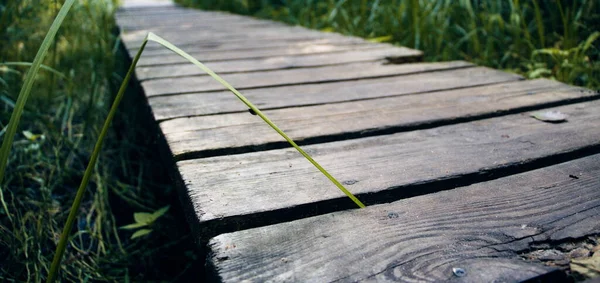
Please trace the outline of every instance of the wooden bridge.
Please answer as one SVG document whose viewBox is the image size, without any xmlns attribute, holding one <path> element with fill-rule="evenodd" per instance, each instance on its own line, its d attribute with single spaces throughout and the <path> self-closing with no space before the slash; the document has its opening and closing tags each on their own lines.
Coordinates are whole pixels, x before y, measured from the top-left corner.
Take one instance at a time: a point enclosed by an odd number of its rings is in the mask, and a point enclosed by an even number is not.
<svg viewBox="0 0 600 283">
<path fill-rule="evenodd" d="M 564 278 L 558 267 L 545 264 L 531 253 L 600 234 L 600 97 L 599 93 L 545 79 L 533 80 L 463 61 L 422 63 L 420 51 L 220 12 L 211 12 L 182 8 L 170 3 L 148 6 L 140 0 L 117 13 L 123 42 L 132 57 L 150 30 L 199 59 L 230 82 L 368 206 L 359 210 L 346 196 L 225 88 L 181 57 L 154 43 L 149 43 L 135 72 L 165 142 L 165 165 L 171 167 L 198 243 L 208 250 L 208 268 L 215 279 L 224 282 L 434 281 L 495 282 Z M 551 123 L 532 118 L 534 112 L 558 111 L 567 115 L 566 121 Z"/>
</svg>

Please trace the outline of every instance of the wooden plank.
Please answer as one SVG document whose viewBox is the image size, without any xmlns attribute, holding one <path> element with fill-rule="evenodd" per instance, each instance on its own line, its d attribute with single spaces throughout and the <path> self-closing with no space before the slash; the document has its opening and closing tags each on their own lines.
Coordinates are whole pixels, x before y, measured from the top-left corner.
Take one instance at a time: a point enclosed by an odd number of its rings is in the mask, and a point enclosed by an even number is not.
<svg viewBox="0 0 600 283">
<path fill-rule="evenodd" d="M 271 281 L 318 282 L 353 282 L 374 281 L 383 282 L 446 281 L 475 282 L 512 282 L 526 280 L 549 272 L 552 268 L 524 261 L 518 256 L 537 243 L 558 243 L 600 233 L 600 154 L 529 172 L 461 188 L 362 209 L 339 212 L 271 226 L 221 235 L 210 241 L 211 252 L 209 260 L 223 282 L 267 282 Z M 462 278 L 453 274 L 452 268 L 461 268 L 467 273 Z"/>
<path fill-rule="evenodd" d="M 248 28 L 239 24 L 239 28 L 219 29 L 200 29 L 194 25 L 195 30 L 186 30 L 174 32 L 172 31 L 161 33 L 159 35 L 175 45 L 188 45 L 199 41 L 212 40 L 216 38 L 225 38 L 234 40 L 258 38 L 277 38 L 278 36 L 283 40 L 288 39 L 314 37 L 327 38 L 325 37 L 336 38 L 343 37 L 339 34 L 335 33 L 326 33 L 314 31 L 299 27 L 293 26 L 270 28 Z M 145 38 L 147 34 L 147 30 L 140 30 L 138 31 L 123 33 L 121 36 L 122 41 L 127 45 L 139 46 Z M 249 23 L 243 23 L 244 26 Z"/>
<path fill-rule="evenodd" d="M 428 92 L 506 82 L 520 79 L 520 76 L 482 67 L 476 67 L 408 75 L 400 77 L 380 78 L 364 80 L 290 86 L 243 90 L 245 96 L 262 109 L 282 108 L 286 107 L 315 105 L 348 101 L 353 101 Z M 236 112 L 246 112 L 247 108 L 227 90 L 222 92 L 150 97 L 149 102 L 158 121 L 173 118 Z"/>
<path fill-rule="evenodd" d="M 600 152 L 600 100 L 558 107 L 554 109 L 569 115 L 569 122 L 554 124 L 538 121 L 526 114 L 516 114 L 466 123 L 401 133 L 305 146 L 304 149 L 354 194 L 368 204 L 384 202 L 426 192 L 437 191 L 535 168 L 578 156 Z M 292 148 L 259 152 L 181 161 L 177 163 L 190 200 L 194 205 L 200 233 L 211 236 L 245 227 L 274 223 L 307 215 L 335 211 L 354 204 L 326 178 Z M 245 139 L 254 134 L 250 131 L 237 139 Z"/>
<path fill-rule="evenodd" d="M 197 21 L 176 22 L 156 23 L 155 25 L 147 24 L 144 25 L 132 23 L 119 25 L 120 29 L 125 33 L 149 31 L 155 32 L 170 33 L 174 31 L 187 30 L 191 32 L 199 30 L 218 30 L 233 29 L 237 27 L 242 27 L 252 29 L 263 27 L 267 28 L 282 27 L 286 27 L 287 25 L 277 22 L 257 21 L 249 22 L 235 21 L 230 23 L 226 26 L 222 25 L 217 25 L 213 23 L 196 20 Z"/>
<path fill-rule="evenodd" d="M 519 112 L 525 109 L 532 109 L 554 104 L 600 98 L 599 94 L 592 92 L 581 92 L 582 89 L 547 80 L 517 82 L 455 90 L 341 103 L 270 110 L 264 112 L 297 142 L 306 143 L 313 143 L 384 134 L 438 125 L 443 125 Z M 207 156 L 216 151 L 225 152 L 253 151 L 257 148 L 263 149 L 287 147 L 287 143 L 257 116 L 253 116 L 246 111 L 241 113 L 174 119 L 161 123 L 161 128 L 176 159 Z"/>
<path fill-rule="evenodd" d="M 255 20 L 251 17 L 219 12 L 213 12 L 196 10 L 192 13 L 188 13 L 179 15 L 162 14 L 154 15 L 142 15 L 131 17 L 121 17 L 117 14 L 117 25 L 130 28 L 135 27 L 139 28 L 152 27 L 177 26 L 179 24 L 184 24 L 207 25 L 211 22 L 215 24 L 224 24 L 234 22 L 251 22 Z M 259 20 L 263 22 L 267 20 Z"/>
<path fill-rule="evenodd" d="M 422 52 L 413 49 L 383 45 L 378 48 L 374 48 L 367 50 L 360 50 L 345 52 L 298 56 L 282 56 L 265 58 L 241 60 L 229 61 L 211 62 L 205 63 L 209 68 L 215 72 L 222 74 L 229 73 L 268 71 L 282 69 L 290 69 L 304 67 L 316 67 L 361 62 L 369 62 L 385 60 L 412 62 L 418 61 L 422 55 Z M 188 62 L 188 64 L 182 65 L 174 65 L 136 68 L 137 79 L 142 80 L 179 77 L 187 76 L 208 75 L 196 66 Z"/>
<path fill-rule="evenodd" d="M 306 69 L 279 70 L 251 73 L 226 74 L 221 77 L 238 89 L 256 88 L 260 87 L 315 83 L 321 83 L 338 81 L 363 79 L 410 74 L 440 70 L 460 68 L 474 66 L 470 63 L 461 61 L 454 61 L 450 62 L 405 64 L 397 65 L 391 64 L 385 65 L 380 62 L 372 62 L 310 68 Z M 168 78 L 141 82 L 147 96 L 168 95 L 173 94 L 225 90 L 225 88 L 209 76 L 196 76 L 198 77 Z"/>
<path fill-rule="evenodd" d="M 231 43 L 216 47 L 196 46 L 185 48 L 186 52 L 203 62 L 218 61 L 229 61 L 243 59 L 255 59 L 266 58 L 276 56 L 283 56 L 317 54 L 338 52 L 352 50 L 365 50 L 373 48 L 377 48 L 388 45 L 382 44 L 365 43 L 361 40 L 351 38 L 348 40 L 314 40 L 302 41 L 294 43 L 284 42 L 272 42 L 266 47 L 264 43 L 260 46 L 252 46 L 247 44 Z M 190 63 L 187 60 L 167 49 L 157 49 L 145 51 L 138 64 L 139 67 Z"/>
<path fill-rule="evenodd" d="M 247 29 L 272 28 L 282 27 L 288 27 L 282 23 L 276 22 L 259 21 L 255 22 L 252 22 L 237 22 L 231 23 L 226 26 L 220 25 L 202 24 L 198 24 L 187 22 L 178 25 L 166 26 L 144 26 L 126 25 L 120 26 L 121 31 L 123 34 L 136 33 L 145 33 L 150 32 L 166 34 L 183 31 L 192 32 L 199 30 L 197 29 L 216 31 L 222 32 L 229 31 L 238 27 L 243 27 Z"/>
<path fill-rule="evenodd" d="M 209 40 L 200 40 L 184 44 L 177 44 L 177 46 L 185 51 L 189 48 L 191 49 L 204 48 L 201 50 L 219 50 L 248 49 L 265 48 L 286 46 L 300 43 L 300 44 L 309 42 L 313 43 L 317 42 L 326 43 L 365 43 L 364 39 L 348 37 L 342 37 L 336 38 L 320 35 L 299 36 L 295 35 L 284 35 L 279 37 L 259 38 L 231 38 L 225 35 L 211 37 Z M 146 47 L 148 51 L 157 49 L 164 50 L 164 47 L 151 41 Z M 125 44 L 130 53 L 136 53 L 140 46 L 133 43 Z M 157 34 L 160 36 L 163 34 Z"/>
<path fill-rule="evenodd" d="M 170 42 L 183 50 L 187 47 L 197 45 L 218 47 L 224 43 L 235 43 L 238 48 L 247 44 L 255 48 L 260 47 L 260 41 L 265 41 L 269 40 L 281 42 L 287 42 L 292 43 L 302 41 L 316 40 L 329 38 L 320 34 L 308 35 L 286 34 L 280 35 L 278 36 L 276 32 L 270 35 L 262 34 L 264 35 L 257 35 L 253 37 L 248 36 L 236 37 L 232 37 L 227 34 L 222 34 L 213 36 L 209 39 L 195 38 L 186 39 L 185 42 Z M 127 49 L 133 49 L 137 50 L 141 45 L 141 42 L 123 42 Z M 165 49 L 160 45 L 152 42 L 152 44 L 148 44 L 146 48 L 150 50 L 155 49 Z M 338 40 L 335 38 L 330 38 L 333 42 Z M 162 37 L 165 34 L 156 34 Z"/>
</svg>

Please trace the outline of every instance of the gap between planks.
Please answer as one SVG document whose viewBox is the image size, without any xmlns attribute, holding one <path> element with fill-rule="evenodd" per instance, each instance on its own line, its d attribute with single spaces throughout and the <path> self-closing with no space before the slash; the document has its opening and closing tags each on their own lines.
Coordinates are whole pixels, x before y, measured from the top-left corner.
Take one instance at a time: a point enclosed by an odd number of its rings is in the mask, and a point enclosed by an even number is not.
<svg viewBox="0 0 600 283">
<path fill-rule="evenodd" d="M 592 121 L 600 120 L 600 101 L 561 106 L 556 109 L 571 116 L 568 123 L 554 124 L 544 123 L 523 114 L 517 114 L 460 124 L 396 134 L 305 146 L 304 149 L 366 204 L 373 204 L 437 191 L 497 178 L 562 162 L 575 158 L 600 152 L 600 126 Z M 194 204 L 201 238 L 235 230 L 277 223 L 352 207 L 352 203 L 293 149 L 283 149 L 236 155 L 223 156 L 183 161 L 177 163 L 188 192 L 188 196 Z"/>
<path fill-rule="evenodd" d="M 304 85 L 309 84 L 334 82 L 386 77 L 431 72 L 448 69 L 455 69 L 471 67 L 475 65 L 464 61 L 453 61 L 449 62 L 399 64 L 383 64 L 379 62 L 367 62 L 299 69 L 266 71 L 262 72 L 249 73 L 226 74 L 221 77 L 239 90 L 269 87 L 274 86 Z M 228 90 L 222 85 L 209 76 L 194 76 L 196 77 L 169 78 L 146 81 L 141 83 L 147 96 L 160 96 L 200 92 Z"/>
<path fill-rule="evenodd" d="M 600 98 L 597 93 L 547 80 L 510 82 L 455 90 L 448 90 L 421 94 L 302 107 L 267 110 L 263 112 L 295 141 L 302 145 L 313 144 L 395 133 L 474 121 L 489 118 Z M 177 119 L 162 122 L 160 126 L 168 142 L 176 160 L 181 160 L 289 147 L 283 139 L 259 118 L 246 112 Z M 503 78 L 508 81 L 517 77 L 508 74 Z"/>
<path fill-rule="evenodd" d="M 267 110 L 306 106 L 312 106 L 335 103 L 358 101 L 439 91 L 457 89 L 520 80 L 521 76 L 483 67 L 443 70 L 420 74 L 411 74 L 397 77 L 366 79 L 362 80 L 278 87 L 269 87 L 257 89 L 244 90 L 243 94 L 258 107 L 263 110 Z M 228 91 L 219 92 L 182 94 L 178 95 L 149 97 L 149 102 L 153 108 L 155 120 L 161 121 L 184 117 L 224 114 L 248 111 L 247 107 Z"/>
<path fill-rule="evenodd" d="M 369 49 L 363 48 L 356 50 L 346 50 L 333 53 L 311 54 L 301 54 L 294 56 L 273 56 L 259 59 L 233 60 L 214 62 L 203 63 L 216 73 L 223 74 L 257 72 L 292 69 L 318 67 L 350 64 L 360 62 L 388 62 L 403 63 L 420 61 L 422 52 L 406 48 L 387 46 L 369 46 Z M 136 76 L 140 81 L 144 81 L 156 79 L 198 76 L 208 76 L 205 72 L 189 62 L 183 65 L 173 65 L 154 67 L 140 67 L 136 68 Z M 207 62 L 202 60 L 199 58 L 201 62 Z"/>
<path fill-rule="evenodd" d="M 595 155 L 565 163 L 466 187 L 375 206 L 323 215 L 281 224 L 221 235 L 210 240 L 209 265 L 220 282 L 259 281 L 346 282 L 380 281 L 384 282 L 409 281 L 435 281 L 486 282 L 527 280 L 550 272 L 554 268 L 522 260 L 518 254 L 526 252 L 536 243 L 559 243 L 600 233 L 600 155 Z M 452 269 L 458 267 L 466 271 L 466 277 L 454 277 Z M 554 272 L 551 276 L 560 276 Z"/>
</svg>

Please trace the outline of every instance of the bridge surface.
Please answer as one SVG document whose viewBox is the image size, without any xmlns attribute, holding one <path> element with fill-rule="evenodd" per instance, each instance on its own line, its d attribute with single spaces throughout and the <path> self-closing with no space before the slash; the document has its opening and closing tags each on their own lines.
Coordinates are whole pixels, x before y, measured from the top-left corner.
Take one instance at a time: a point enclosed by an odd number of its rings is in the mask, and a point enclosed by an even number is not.
<svg viewBox="0 0 600 283">
<path fill-rule="evenodd" d="M 464 61 L 422 63 L 420 51 L 332 33 L 327 33 L 236 15 L 183 8 L 166 1 L 131 0 L 117 15 L 125 47 L 132 57 L 150 30 L 196 57 L 236 87 L 368 206 L 358 210 L 353 203 L 286 142 L 223 87 L 183 58 L 154 43 L 148 44 L 135 72 L 165 144 L 165 165 L 171 167 L 198 243 L 206 246 L 213 278 L 224 282 L 256 281 L 343 282 L 366 281 L 521 281 L 533 278 L 559 278 L 560 263 L 534 256 L 568 243 L 578 243 L 600 232 L 600 94 L 546 79 L 525 80 L 521 76 L 475 65 Z M 552 123 L 534 118 L 530 113 L 549 114 L 554 110 L 567 115 L 566 120 Z M 563 247 L 560 253 L 568 257 L 570 251 Z"/>
</svg>

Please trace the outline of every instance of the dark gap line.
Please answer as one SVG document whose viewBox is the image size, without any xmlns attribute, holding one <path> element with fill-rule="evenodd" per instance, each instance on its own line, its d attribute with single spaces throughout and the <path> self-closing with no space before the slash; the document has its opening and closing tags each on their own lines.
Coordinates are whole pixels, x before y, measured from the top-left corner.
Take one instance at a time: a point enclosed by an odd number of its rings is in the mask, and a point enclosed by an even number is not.
<svg viewBox="0 0 600 283">
<path fill-rule="evenodd" d="M 263 111 L 278 110 L 284 109 L 305 107 L 352 102 L 366 101 L 371 100 L 384 99 L 388 98 L 408 96 L 441 92 L 464 89 L 486 86 L 490 86 L 494 85 L 524 81 L 525 79 L 521 78 L 519 79 L 515 79 L 503 81 L 470 85 L 466 86 L 459 86 L 434 90 L 428 90 L 415 92 L 390 95 L 375 97 L 359 98 L 346 100 L 312 103 L 288 105 L 275 107 L 267 107 L 263 108 L 259 107 L 259 110 Z M 246 113 L 249 109 L 244 109 L 246 110 L 217 112 L 203 114 L 179 116 L 161 119 L 157 119 L 157 122 L 161 123 L 165 121 L 178 119 L 199 117 L 241 113 Z M 549 88 L 541 88 L 535 90 L 545 90 Z M 148 101 L 152 100 L 153 97 L 149 97 Z"/>
<path fill-rule="evenodd" d="M 259 45 L 247 47 L 225 49 L 209 50 L 211 49 L 192 51 L 193 52 L 210 52 L 233 51 L 237 51 L 252 50 L 264 48 L 273 48 L 288 47 L 291 43 L 289 42 L 281 41 L 273 45 L 261 46 Z M 312 39 L 301 39 L 296 41 L 303 42 L 307 45 L 312 44 L 319 45 L 326 44 L 349 45 L 358 45 L 368 43 L 368 41 L 362 40 L 351 41 L 343 42 L 331 42 L 331 40 L 326 38 L 316 38 Z M 208 48 L 218 48 L 221 44 L 236 43 L 240 43 L 235 41 L 233 42 L 218 42 L 199 44 L 194 46 L 200 46 Z M 139 48 L 137 47 L 128 48 L 128 52 L 136 53 Z M 156 51 L 165 50 L 166 54 L 170 54 L 173 52 L 167 52 L 166 49 L 155 48 L 147 51 Z M 324 42 L 317 42 L 319 41 L 326 41 Z M 162 54 L 155 54 L 158 55 L 164 55 Z M 297 42 L 291 44 L 297 44 Z"/>
<path fill-rule="evenodd" d="M 369 76 L 357 78 L 339 79 L 332 79 L 319 81 L 307 82 L 299 82 L 291 83 L 275 84 L 258 86 L 244 87 L 237 87 L 236 90 L 248 90 L 266 88 L 276 87 L 293 86 L 297 86 L 313 84 L 322 84 L 338 82 L 355 81 L 384 78 L 397 77 L 419 74 L 431 73 L 439 71 L 464 69 L 476 67 L 476 65 L 467 65 L 463 66 L 458 66 L 449 68 L 441 69 L 424 70 L 398 74 L 381 75 L 373 76 Z M 180 92 L 176 93 L 172 93 L 156 94 L 149 96 L 149 98 L 156 97 L 164 97 L 178 95 L 182 94 L 205 93 L 210 93 L 228 91 L 228 89 L 217 89 L 213 90 L 201 90 Z"/>
<path fill-rule="evenodd" d="M 377 62 L 382 62 L 382 64 L 388 63 L 390 61 L 385 58 L 373 58 L 369 59 L 366 59 L 349 62 L 332 63 L 326 64 L 321 64 L 301 66 L 276 67 L 260 69 L 240 71 L 233 71 L 217 72 L 220 74 L 238 74 L 255 73 L 268 71 L 285 70 L 305 69 L 318 67 L 335 66 L 340 66 L 358 63 Z M 412 55 L 406 55 L 401 57 L 396 57 L 392 60 L 396 60 L 401 63 L 392 63 L 395 64 L 402 64 L 422 62 L 422 56 Z M 209 75 L 205 73 L 201 73 L 199 74 L 194 74 L 171 76 L 152 77 L 144 79 L 140 79 L 140 82 L 143 82 L 157 80 L 171 78 L 183 78 L 205 76 Z M 188 65 L 192 63 L 187 62 Z M 208 60 L 203 62 L 209 62 Z M 197 70 L 201 71 L 200 69 Z"/>
<path fill-rule="evenodd" d="M 389 203 L 400 200 L 472 185 L 551 166 L 600 153 L 600 143 L 580 148 L 534 159 L 516 162 L 493 168 L 483 169 L 476 172 L 455 175 L 404 185 L 390 187 L 384 191 L 356 195 L 366 206 Z M 356 209 L 356 205 L 346 197 L 341 197 L 335 199 L 327 200 L 264 212 L 255 213 L 246 215 L 227 217 L 208 221 L 202 224 L 196 223 L 201 234 L 201 244 L 205 245 L 209 239 L 220 234 L 238 231 L 297 220 L 329 213 L 352 209 Z"/>
<path fill-rule="evenodd" d="M 390 48 L 391 46 L 382 45 L 371 43 L 372 44 L 358 43 L 349 43 L 345 44 L 338 44 L 335 46 L 354 46 L 359 48 L 353 49 L 348 49 L 336 50 L 312 53 L 288 54 L 271 54 L 263 56 L 242 57 L 229 59 L 229 58 L 218 59 L 198 60 L 204 62 L 225 62 L 247 60 L 254 60 L 277 57 L 298 57 L 319 55 L 343 53 L 348 52 L 363 51 L 378 49 Z M 190 64 L 190 62 L 187 61 L 183 62 L 164 63 L 154 64 L 150 64 L 138 66 L 139 67 L 157 67 L 172 66 Z M 204 55 L 199 53 L 218 53 L 222 51 L 209 51 L 187 52 L 195 58 L 198 56 Z M 167 55 L 174 55 L 175 53 L 172 52 L 164 54 L 149 55 L 148 57 L 161 57 Z M 264 48 L 255 48 L 243 49 L 246 50 L 259 50 Z M 329 45 L 326 43 L 314 44 L 317 45 Z M 287 46 L 281 46 L 285 48 Z M 398 47 L 397 45 L 392 47 Z M 226 50 L 228 53 L 230 50 Z"/>
<path fill-rule="evenodd" d="M 215 47 L 215 48 L 223 44 L 235 43 L 244 44 L 244 42 L 249 40 L 250 38 L 237 38 L 232 39 L 228 39 L 225 41 L 220 41 L 212 43 L 208 43 L 203 45 L 197 43 L 199 42 L 190 42 L 175 44 L 177 47 L 182 48 L 192 46 L 207 46 L 208 48 Z M 314 36 L 315 37 L 305 37 L 291 38 L 279 40 L 275 37 L 269 38 L 265 38 L 262 40 L 269 41 L 273 41 L 277 40 L 283 44 L 285 43 L 302 41 L 321 40 L 334 40 L 337 38 L 330 38 Z M 151 46 L 146 46 L 145 50 L 155 50 L 162 49 L 165 47 L 159 46 L 149 45 Z M 136 53 L 139 48 L 135 47 L 127 50 L 130 52 Z M 127 45 L 135 44 L 139 44 L 141 47 L 141 42 L 132 42 Z M 268 48 L 273 46 L 266 46 L 263 48 Z M 197 39 L 200 41 L 202 39 Z"/>
<path fill-rule="evenodd" d="M 404 132 L 419 130 L 424 130 L 438 127 L 458 124 L 493 118 L 541 109 L 554 107 L 600 99 L 600 95 L 568 99 L 555 102 L 551 102 L 528 106 L 519 107 L 507 110 L 454 118 L 455 119 L 442 119 L 403 125 L 385 127 L 373 129 L 335 134 L 312 137 L 300 140 L 294 140 L 298 145 L 302 146 L 340 141 L 362 138 L 394 134 Z M 277 142 L 271 142 L 259 145 L 254 145 L 197 151 L 180 154 L 174 157 L 176 161 L 181 161 L 195 159 L 248 153 L 262 151 L 281 149 L 290 147 L 286 141 L 279 141 Z"/>
</svg>

